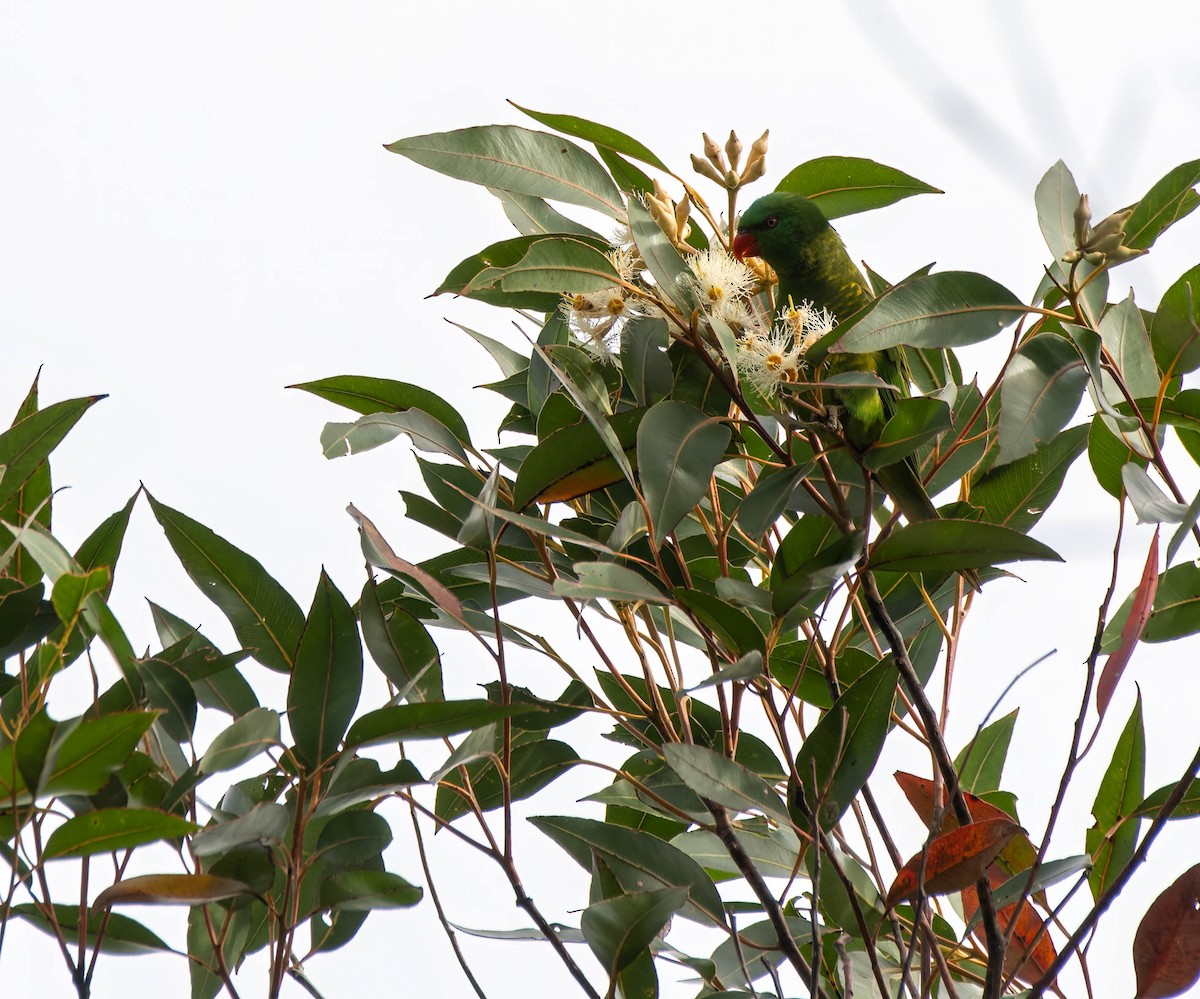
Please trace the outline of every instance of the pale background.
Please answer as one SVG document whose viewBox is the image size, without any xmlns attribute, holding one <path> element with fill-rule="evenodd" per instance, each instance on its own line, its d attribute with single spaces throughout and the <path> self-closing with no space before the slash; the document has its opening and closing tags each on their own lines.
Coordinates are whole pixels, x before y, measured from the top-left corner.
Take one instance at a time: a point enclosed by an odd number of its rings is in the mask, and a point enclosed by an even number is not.
<svg viewBox="0 0 1200 999">
<path fill-rule="evenodd" d="M 421 487 L 403 442 L 362 457 L 326 462 L 316 441 L 323 422 L 345 411 L 282 386 L 337 373 L 375 374 L 434 387 L 462 410 L 480 435 L 503 411 L 496 397 L 470 387 L 496 377 L 487 355 L 442 320 L 447 316 L 517 345 L 505 314 L 470 302 L 424 298 L 458 260 L 511 231 L 493 198 L 385 152 L 381 144 L 404 136 L 492 122 L 524 122 L 504 99 L 603 121 L 635 135 L 681 170 L 701 134 L 773 132 L 765 190 L 797 162 L 823 154 L 863 155 L 901 168 L 947 191 L 839 224 L 854 254 L 895 277 L 936 259 L 943 268 L 982 270 L 1027 297 L 1045 260 L 1031 194 L 1044 169 L 1063 157 L 1100 216 L 1134 200 L 1172 166 L 1200 155 L 1200 66 L 1194 48 L 1200 17 L 1193 3 L 890 3 L 741 5 L 724 3 L 368 3 L 48 4 L 10 0 L 0 7 L 0 420 L 14 409 L 41 364 L 43 401 L 108 392 L 55 455 L 56 533 L 71 546 L 133 493 L 139 483 L 254 554 L 307 607 L 322 563 L 349 596 L 363 583 L 354 525 L 342 510 L 353 499 L 409 559 L 437 553 L 444 542 L 406 523 L 396 489 Z M 1069 480 L 1070 497 L 1034 532 L 1068 558 L 1069 569 L 1036 566 L 985 593 L 961 660 L 953 743 L 961 746 L 1009 678 L 1044 651 L 1059 649 L 1003 706 L 1023 705 L 1006 779 L 1032 832 L 1041 829 L 1062 761 L 1112 544 L 1113 500 L 1085 488 L 1082 467 Z M 468 995 L 427 902 L 412 910 L 374 915 L 348 949 L 315 959 L 307 970 L 326 995 Z M 1052 856 L 1082 852 L 1079 824 L 1140 682 L 1149 724 L 1147 790 L 1174 779 L 1195 742 L 1196 649 L 1187 646 L 1139 652 L 1120 691 Z M 190 585 L 143 504 L 126 541 L 113 603 L 137 647 L 154 644 L 145 597 L 164 604 L 233 648 L 219 613 Z M 1187 822 L 1170 830 L 1092 948 L 1098 996 L 1130 994 L 1129 938 L 1148 901 L 1198 857 Z M 524 926 L 504 881 L 441 837 L 433 860 L 452 919 L 468 926 Z M 569 995 L 573 986 L 546 946 L 463 941 L 490 996 Z M 6 994 L 74 995 L 54 943 L 21 925 L 11 927 L 0 962 Z M 584 874 L 532 831 L 521 843 L 528 888 L 551 918 L 576 923 Z M 1200 256 L 1194 217 L 1114 277 L 1114 298 L 1133 282 L 1145 307 Z M 93 990 L 96 997 L 186 995 L 184 958 L 104 958 Z M 488 676 L 461 646 L 445 668 L 459 697 Z M 388 869 L 422 881 L 401 810 Z M 566 809 L 605 778 L 577 770 L 543 811 Z M 174 943 L 182 943 L 183 912 L 130 909 Z M 1136 579 L 1150 533 L 1131 528 L 1120 599 Z M 252 959 L 238 981 L 243 997 L 263 994 L 262 962 Z M 891 761 L 873 782 L 887 795 Z M 985 351 L 964 365 L 990 371 Z M 525 677 L 557 691 L 559 677 Z"/>
</svg>

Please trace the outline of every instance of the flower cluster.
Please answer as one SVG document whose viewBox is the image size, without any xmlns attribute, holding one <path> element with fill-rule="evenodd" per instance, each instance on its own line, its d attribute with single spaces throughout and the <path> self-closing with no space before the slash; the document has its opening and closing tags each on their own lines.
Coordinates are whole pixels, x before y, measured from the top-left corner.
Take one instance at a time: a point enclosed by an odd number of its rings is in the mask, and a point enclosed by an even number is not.
<svg viewBox="0 0 1200 999">
<path fill-rule="evenodd" d="M 782 311 L 776 324 L 767 332 L 751 332 L 738 341 L 737 361 L 740 377 L 745 378 L 766 399 L 777 393 L 781 385 L 798 382 L 801 371 L 805 365 L 805 356 L 810 347 L 833 329 L 835 318 L 827 309 L 815 309 L 807 301 L 798 306 L 791 303 Z"/>
<path fill-rule="evenodd" d="M 747 303 L 748 297 L 756 282 L 755 274 L 743 263 L 730 255 L 722 247 L 714 245 L 707 250 L 688 257 L 687 264 L 693 276 L 693 283 L 705 313 L 722 320 L 739 333 L 753 326 L 754 319 Z"/>
<path fill-rule="evenodd" d="M 583 349 L 599 360 L 611 363 L 624 320 L 646 314 L 646 308 L 634 300 L 628 287 L 614 285 L 596 292 L 565 295 L 561 310 L 567 320 L 569 328 Z M 634 282 L 641 265 L 636 251 L 631 244 L 614 246 L 607 255 L 622 281 L 628 285 Z"/>
</svg>

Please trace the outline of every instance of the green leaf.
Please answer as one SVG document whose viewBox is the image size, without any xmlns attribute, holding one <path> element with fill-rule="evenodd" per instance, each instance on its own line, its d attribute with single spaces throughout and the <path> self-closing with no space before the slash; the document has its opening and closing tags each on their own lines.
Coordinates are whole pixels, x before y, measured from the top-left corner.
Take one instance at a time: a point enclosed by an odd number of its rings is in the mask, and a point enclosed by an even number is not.
<svg viewBox="0 0 1200 999">
<path fill-rule="evenodd" d="M 826 156 L 805 162 L 791 170 L 780 182 L 775 190 L 802 193 L 818 204 L 827 220 L 888 206 L 913 195 L 944 192 L 894 168 L 863 158 L 839 156 Z"/>
<path fill-rule="evenodd" d="M 795 771 L 802 784 L 789 786 L 789 808 L 793 821 L 802 829 L 813 830 L 812 811 L 816 811 L 821 829 L 831 828 L 850 805 L 869 777 L 882 750 L 889 726 L 898 679 L 895 666 L 885 658 L 846 688 L 804 740 L 795 760 Z"/>
<path fill-rule="evenodd" d="M 4 506 L 16 495 L 88 409 L 105 396 L 100 395 L 58 402 L 32 413 L 0 434 L 0 466 L 5 469 L 0 481 L 0 507 Z"/>
<path fill-rule="evenodd" d="M 1150 479 L 1146 471 L 1136 462 L 1129 462 L 1122 469 L 1122 483 L 1126 494 L 1136 514 L 1138 524 L 1153 523 L 1181 523 L 1187 513 L 1189 506 L 1171 499 Z"/>
<path fill-rule="evenodd" d="M 759 811 L 785 824 L 791 822 L 785 804 L 764 780 L 743 766 L 703 746 L 678 743 L 668 743 L 663 746 L 663 754 L 670 768 L 698 795 L 738 812 Z"/>
<path fill-rule="evenodd" d="M 270 747 L 280 745 L 280 718 L 276 711 L 259 706 L 236 720 L 213 739 L 208 749 L 200 760 L 200 771 L 205 774 L 233 769 L 255 757 Z"/>
<path fill-rule="evenodd" d="M 159 721 L 169 735 L 180 743 L 191 741 L 198 710 L 198 701 L 190 681 L 177 667 L 169 663 L 150 660 L 140 664 L 139 669 L 149 706 L 162 711 Z"/>
<path fill-rule="evenodd" d="M 289 721 L 299 757 L 312 768 L 320 767 L 334 754 L 356 708 L 361 690 L 363 666 L 361 646 L 354 612 L 323 569 L 298 646 L 287 697 Z"/>
<path fill-rule="evenodd" d="M 636 201 L 630 201 L 628 215 L 631 234 L 635 244 L 655 282 L 656 289 L 685 317 L 690 317 L 693 310 L 699 307 L 692 274 L 678 252 L 646 209 Z"/>
<path fill-rule="evenodd" d="M 1086 833 L 1085 844 L 1094 864 L 1088 880 L 1094 899 L 1099 899 L 1132 858 L 1136 847 L 1140 820 L 1131 818 L 1144 798 L 1145 738 L 1140 693 L 1129 720 L 1118 741 L 1092 807 L 1095 823 Z"/>
<path fill-rule="evenodd" d="M 1103 343 L 1133 398 L 1138 399 L 1156 396 L 1159 388 L 1160 378 L 1142 313 L 1136 305 L 1132 291 L 1124 300 L 1108 309 L 1099 321 L 1099 332 Z"/>
<path fill-rule="evenodd" d="M 473 758 L 468 768 L 472 790 L 481 810 L 487 811 L 502 807 L 506 799 L 506 792 L 495 765 L 494 755 L 500 751 L 494 731 L 487 748 L 487 758 L 476 748 L 469 753 L 457 751 L 438 771 L 441 782 L 437 794 L 435 812 L 439 818 L 449 821 L 469 810 L 465 798 L 453 788 L 463 788 L 460 775 L 449 772 Z M 568 769 L 580 762 L 579 754 L 566 743 L 551 738 L 515 745 L 511 753 L 507 792 L 508 800 L 515 801 L 530 797 L 564 774 Z M 467 749 L 468 738 L 460 747 L 460 751 Z"/>
<path fill-rule="evenodd" d="M 822 593 L 837 579 L 851 568 L 861 555 L 865 537 L 860 530 L 844 536 L 827 517 L 810 515 L 802 518 L 791 528 L 780 545 L 770 574 L 770 587 L 773 613 L 782 617 L 814 591 Z"/>
<path fill-rule="evenodd" d="M 615 563 L 581 563 L 573 565 L 577 579 L 557 578 L 554 584 L 554 594 L 560 597 L 578 600 L 605 599 L 616 602 L 640 602 L 666 604 L 671 603 L 671 598 L 664 594 L 648 579 L 634 570 Z"/>
<path fill-rule="evenodd" d="M 375 580 L 367 580 L 359 604 L 363 636 L 372 658 L 383 673 L 399 690 L 404 698 L 413 701 L 444 701 L 439 650 L 421 621 L 401 605 L 392 603 L 385 612 L 380 600 Z"/>
<path fill-rule="evenodd" d="M 1136 249 L 1148 249 L 1168 227 L 1191 213 L 1200 203 L 1194 188 L 1200 180 L 1200 160 L 1193 160 L 1176 167 L 1155 183 L 1137 204 L 1125 225 L 1124 245 Z"/>
<path fill-rule="evenodd" d="M 666 355 L 669 339 L 666 321 L 657 317 L 636 317 L 626 322 L 621 334 L 620 356 L 623 375 L 639 406 L 648 406 L 666 397 L 671 390 L 673 378 L 670 362 Z"/>
<path fill-rule="evenodd" d="M 765 636 L 759 626 L 750 615 L 717 595 L 705 591 L 676 588 L 671 592 L 677 601 L 689 610 L 701 624 L 712 631 L 717 639 L 731 652 L 739 656 L 756 653 L 760 656 L 765 650 Z M 692 689 L 698 689 L 718 681 L 712 676 Z M 737 674 L 726 674 L 726 680 Z M 761 673 L 761 660 L 757 668 Z M 746 670 L 753 668 L 747 663 Z"/>
<path fill-rule="evenodd" d="M 501 290 L 506 293 L 537 292 L 557 294 L 598 292 L 615 286 L 621 279 L 608 257 L 587 243 L 571 237 L 548 236 L 535 242 L 518 262 L 500 273 L 499 280 Z"/>
<path fill-rule="evenodd" d="M 279 672 L 291 672 L 296 647 L 304 626 L 304 616 L 297 604 L 278 582 L 268 575 L 259 562 L 203 525 L 147 495 L 152 509 L 178 558 L 195 584 L 224 613 L 240 643 L 262 664 Z"/>
<path fill-rule="evenodd" d="M 743 531 L 751 538 L 759 538 L 772 526 L 789 506 L 793 495 L 815 465 L 811 461 L 800 464 L 769 470 L 760 475 L 752 490 L 747 495 L 738 508 L 737 519 Z"/>
<path fill-rule="evenodd" d="M 538 705 L 526 704 L 499 705 L 483 699 L 472 699 L 391 706 L 375 710 L 362 716 L 351 725 L 345 740 L 348 748 L 421 739 L 439 738 L 472 730 L 497 720 L 545 710 Z"/>
<path fill-rule="evenodd" d="M 1200 367 L 1200 264 L 1181 276 L 1163 295 L 1150 329 L 1150 343 L 1159 367 L 1166 377 L 1176 377 Z"/>
<path fill-rule="evenodd" d="M 458 438 L 438 420 L 419 409 L 411 409 L 401 413 L 377 413 L 365 416 L 351 423 L 329 422 L 322 430 L 320 440 L 324 456 L 330 459 L 365 452 L 390 442 L 402 434 L 408 436 L 413 446 L 423 451 L 445 454 L 467 465 L 466 454 Z"/>
<path fill-rule="evenodd" d="M 460 442 L 470 445 L 469 429 L 459 413 L 438 395 L 418 385 L 373 376 L 341 375 L 288 386 L 288 388 L 302 390 L 363 415 L 379 413 L 402 413 L 412 409 L 418 409 L 431 416 L 447 428 Z"/>
<path fill-rule="evenodd" d="M 532 502 L 554 502 L 572 498 L 623 480 L 624 474 L 612 456 L 611 442 L 604 440 L 590 422 L 580 422 L 555 431 L 535 446 L 523 462 L 513 489 L 513 505 L 519 511 Z M 615 415 L 607 420 L 609 431 L 626 459 L 636 455 L 637 428 L 646 411 L 638 409 Z"/>
<path fill-rule="evenodd" d="M 54 583 L 51 599 L 60 620 L 65 624 L 70 624 L 81 611 L 87 598 L 94 594 L 104 594 L 108 589 L 112 578 L 107 566 L 100 566 L 90 572 L 76 573 L 63 573 Z"/>
<path fill-rule="evenodd" d="M 44 768 L 38 783 L 41 791 L 46 795 L 93 794 L 105 783 L 110 775 L 123 767 L 155 719 L 156 712 L 119 712 L 95 718 L 82 718 L 75 724 L 64 722 L 59 724 L 47 754 Z"/>
<path fill-rule="evenodd" d="M 210 824 L 192 837 L 190 843 L 191 852 L 198 857 L 219 856 L 243 844 L 261 844 L 276 846 L 285 840 L 293 824 L 294 818 L 290 808 L 273 802 L 264 801 L 254 806 L 245 815 Z"/>
<path fill-rule="evenodd" d="M 800 842 L 789 821 L 787 825 L 768 825 L 764 820 L 751 818 L 737 821 L 734 825 L 735 836 L 760 873 L 765 877 L 792 878 L 798 866 L 797 861 L 800 850 Z M 715 834 L 703 829 L 676 834 L 670 841 L 707 870 L 737 876 L 742 874 L 724 844 Z"/>
<path fill-rule="evenodd" d="M 924 348 L 955 347 L 975 343 L 993 337 L 1028 310 L 1013 293 L 985 275 L 971 272 L 949 271 L 921 276 L 895 287 L 876 300 L 876 304 L 833 345 L 831 352 L 870 353 L 901 344 Z"/>
<path fill-rule="evenodd" d="M 1157 815 L 1176 789 L 1176 783 L 1173 782 L 1158 789 L 1145 798 L 1131 814 L 1131 817 L 1144 818 L 1153 818 Z M 1173 819 L 1193 817 L 1200 814 L 1200 781 L 1192 781 L 1184 795 L 1168 817 Z"/>
<path fill-rule="evenodd" d="M 484 186 L 589 207 L 620 221 L 623 216 L 622 196 L 606 172 L 586 151 L 561 137 L 509 125 L 490 125 L 406 138 L 387 145 L 389 151 L 401 154 L 426 167 L 455 178 Z"/>
<path fill-rule="evenodd" d="M 114 955 L 135 955 L 172 952 L 172 948 L 150 930 L 135 920 L 122 914 L 92 908 L 87 911 L 84 927 L 86 946 L 94 951 L 98 943 L 102 952 Z M 43 933 L 66 941 L 73 948 L 79 940 L 80 921 L 80 909 L 78 905 L 55 904 L 53 923 L 43 910 L 31 903 L 23 903 L 11 906 L 12 916 L 26 920 Z"/>
<path fill-rule="evenodd" d="M 1074 225 L 1074 213 L 1080 202 L 1080 193 L 1072 174 L 1060 159 L 1047 172 L 1037 186 L 1035 193 L 1035 201 L 1040 228 L 1057 267 L 1066 252 L 1075 248 Z"/>
<path fill-rule="evenodd" d="M 1044 333 L 1025 342 L 1009 365 L 1001 387 L 1001 410 L 998 435 L 999 449 L 997 464 L 1002 465 L 1034 452 L 1040 442 L 1049 441 L 1060 432 L 1076 411 L 1088 380 L 1086 365 L 1072 344 L 1065 337 Z"/>
<path fill-rule="evenodd" d="M 663 171 L 669 172 L 669 168 L 651 151 L 637 140 L 618 130 L 605 125 L 570 115 L 539 112 L 509 101 L 513 106 L 535 120 L 558 131 L 613 150 L 638 160 Z"/>
<path fill-rule="evenodd" d="M 586 870 L 593 870 L 593 853 L 604 860 L 625 892 L 650 891 L 666 888 L 686 888 L 689 893 L 689 902 L 680 912 L 686 918 L 706 924 L 725 925 L 724 909 L 720 896 L 708 875 L 686 854 L 650 834 L 594 820 L 570 816 L 539 816 L 528 821 L 552 839 Z"/>
<path fill-rule="evenodd" d="M 670 919 L 686 902 L 688 893 L 685 887 L 625 894 L 591 904 L 581 915 L 580 927 L 587 942 L 611 979 L 647 949 Z"/>
<path fill-rule="evenodd" d="M 1098 485 L 1116 499 L 1124 498 L 1123 468 L 1131 462 L 1144 466 L 1149 460 L 1134 452 L 1125 440 L 1111 432 L 1105 417 L 1098 413 L 1092 420 L 1088 430 L 1088 451 L 1089 461 Z"/>
<path fill-rule="evenodd" d="M 128 849 L 147 843 L 186 835 L 200 829 L 197 825 L 179 816 L 152 809 L 130 808 L 112 808 L 87 812 L 70 819 L 52 832 L 45 844 L 43 858 L 48 860 Z"/>
<path fill-rule="evenodd" d="M 557 313 L 562 299 L 558 294 L 544 291 L 522 292 L 504 291 L 501 287 L 501 279 L 508 270 L 517 265 L 535 244 L 546 238 L 543 234 L 506 239 L 492 244 L 466 258 L 454 267 L 437 288 L 435 294 L 455 294 L 475 299 L 497 306 L 553 313 Z M 598 239 L 593 242 L 586 237 L 574 237 L 600 251 L 606 250 L 607 243 Z"/>
<path fill-rule="evenodd" d="M 1041 892 L 1075 874 L 1088 869 L 1092 866 L 1091 856 L 1083 854 L 1046 862 L 1039 867 L 1031 885 L 1028 870 L 1022 871 L 1010 878 L 1001 885 L 992 889 L 993 905 L 999 910 L 1016 903 L 1018 899 L 1024 897 L 1027 890 L 1032 894 Z M 982 920 L 982 914 L 977 910 L 968 922 L 967 933 L 971 932 Z"/>
<path fill-rule="evenodd" d="M 1007 562 L 1026 560 L 1064 561 L 1047 546 L 1017 531 L 999 525 L 963 520 L 941 519 L 902 525 L 875 547 L 870 558 L 872 568 L 889 571 L 912 572 L 946 572 L 993 566 Z"/>
<path fill-rule="evenodd" d="M 1190 561 L 1170 568 L 1159 576 L 1152 610 L 1141 636 L 1141 641 L 1153 643 L 1167 642 L 1200 632 L 1200 567 Z M 1111 653 L 1120 646 L 1122 629 L 1129 615 L 1138 591 L 1134 590 L 1108 622 L 1103 635 L 1102 651 Z"/>
<path fill-rule="evenodd" d="M 963 790 L 978 795 L 999 789 L 1005 761 L 1019 709 L 1014 710 L 982 729 L 955 759 L 955 768 L 960 777 L 960 785 Z"/>
<path fill-rule="evenodd" d="M 1010 463 L 991 469 L 971 487 L 970 503 L 984 510 L 984 521 L 1026 533 L 1038 522 L 1059 493 L 1068 470 L 1087 444 L 1088 426 L 1079 426 L 1064 430 L 1029 454 Z"/>
<path fill-rule="evenodd" d="M 379 856 L 392 840 L 392 832 L 387 820 L 377 813 L 369 811 L 355 811 L 334 815 L 321 832 L 316 851 L 327 864 L 347 865 L 358 864 Z"/>
<path fill-rule="evenodd" d="M 930 443 L 951 426 L 950 410 L 946 403 L 938 399 L 925 397 L 898 400 L 895 413 L 884 426 L 877 441 L 871 445 L 863 457 L 864 466 L 873 470 L 901 461 L 925 445 Z"/>
<path fill-rule="evenodd" d="M 321 906 L 343 911 L 367 911 L 379 909 L 407 908 L 417 904 L 423 896 L 423 889 L 409 883 L 397 875 L 384 871 L 359 871 L 336 872 L 323 882 L 320 891 Z"/>
<path fill-rule="evenodd" d="M 685 403 L 668 400 L 654 405 L 645 415 L 638 428 L 638 466 L 651 521 L 654 547 L 661 547 L 666 538 L 692 509 L 707 497 L 714 468 L 722 459 L 730 439 L 729 427 Z"/>
<path fill-rule="evenodd" d="M 720 669 L 694 686 L 687 688 L 688 693 L 726 683 L 754 680 L 764 675 L 763 656 L 762 650 L 753 649 L 740 656 L 737 661 Z"/>
<path fill-rule="evenodd" d="M 598 233 L 560 213 L 540 198 L 491 188 L 489 192 L 498 198 L 507 218 L 522 235 L 567 234 L 579 235 L 597 240 L 601 238 Z"/>
</svg>

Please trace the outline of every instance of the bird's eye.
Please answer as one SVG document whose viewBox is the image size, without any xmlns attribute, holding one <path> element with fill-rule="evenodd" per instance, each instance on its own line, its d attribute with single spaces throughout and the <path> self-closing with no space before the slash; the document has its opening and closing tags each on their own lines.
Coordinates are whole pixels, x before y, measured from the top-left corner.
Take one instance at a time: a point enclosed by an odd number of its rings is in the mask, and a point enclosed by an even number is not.
<svg viewBox="0 0 1200 999">
<path fill-rule="evenodd" d="M 777 217 L 773 216 L 766 217 L 765 224 L 766 228 L 771 229 L 775 228 L 779 221 Z"/>
</svg>

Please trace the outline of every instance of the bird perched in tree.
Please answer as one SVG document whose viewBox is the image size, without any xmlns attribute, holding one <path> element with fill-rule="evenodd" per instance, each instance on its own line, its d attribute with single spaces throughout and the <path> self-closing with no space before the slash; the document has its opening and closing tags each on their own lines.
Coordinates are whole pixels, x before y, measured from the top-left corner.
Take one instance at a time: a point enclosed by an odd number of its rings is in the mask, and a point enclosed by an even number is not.
<svg viewBox="0 0 1200 999">
<path fill-rule="evenodd" d="M 847 252 L 845 245 L 815 202 L 798 193 L 775 192 L 756 200 L 740 218 L 732 250 L 739 260 L 751 255 L 765 260 L 779 277 L 776 294 L 777 314 L 806 302 L 818 309 L 829 309 L 840 323 L 870 303 L 872 296 L 864 277 Z M 840 353 L 830 356 L 828 370 L 832 374 L 850 371 L 872 372 L 899 390 L 895 393 L 868 388 L 840 389 L 836 398 L 847 414 L 842 424 L 846 441 L 861 454 L 877 441 L 887 419 L 894 413 L 896 398 L 908 396 L 908 379 L 902 353 L 894 348 L 870 353 Z M 909 521 L 937 519 L 938 514 L 914 469 L 906 460 L 877 469 L 876 477 Z"/>
</svg>

